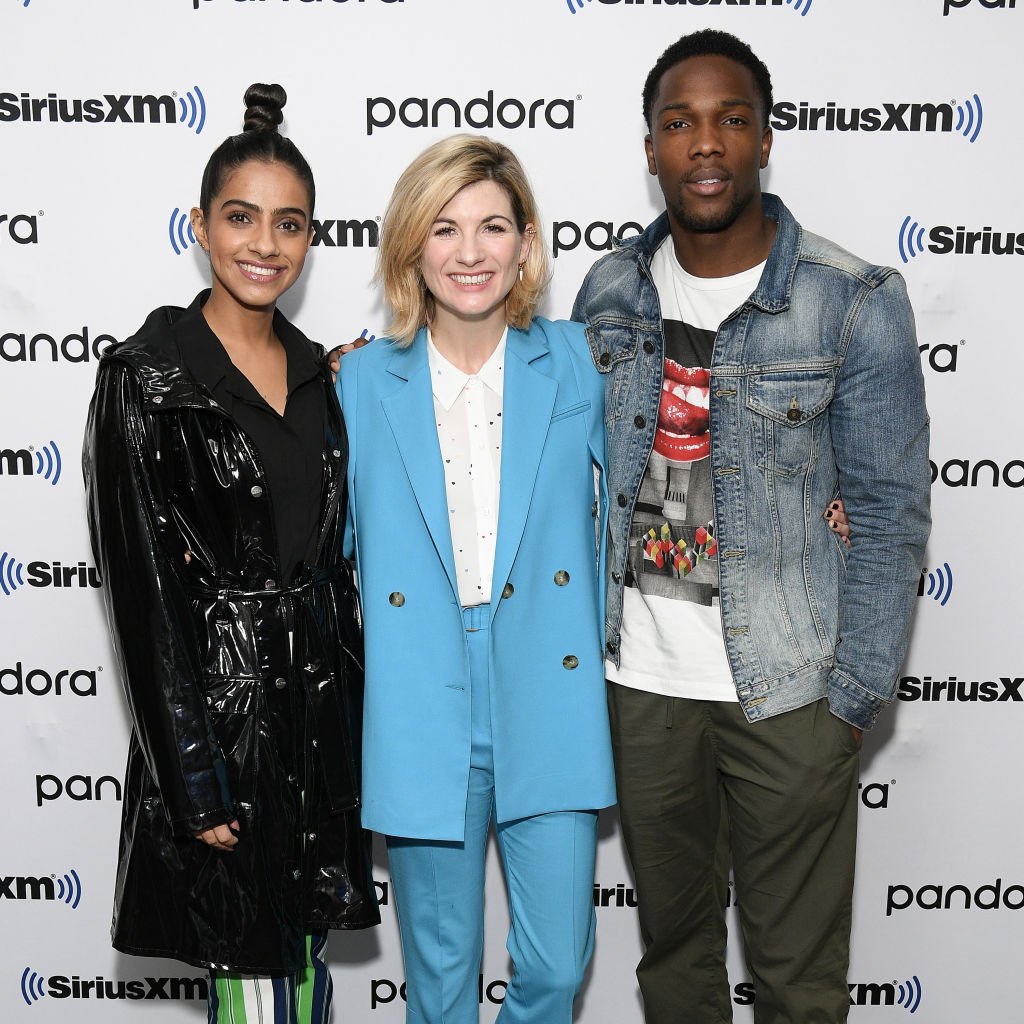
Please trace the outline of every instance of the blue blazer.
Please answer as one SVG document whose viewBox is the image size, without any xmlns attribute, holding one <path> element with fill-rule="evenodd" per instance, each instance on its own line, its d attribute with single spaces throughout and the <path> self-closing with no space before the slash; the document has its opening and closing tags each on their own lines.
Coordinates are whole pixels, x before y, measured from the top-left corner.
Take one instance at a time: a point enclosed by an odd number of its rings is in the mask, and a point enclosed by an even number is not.
<svg viewBox="0 0 1024 1024">
<path fill-rule="evenodd" d="M 502 822 L 550 811 L 595 809 L 615 800 L 604 678 L 604 541 L 607 509 L 603 380 L 594 368 L 581 324 L 536 318 L 527 332 L 509 328 L 505 363 L 500 502 L 491 602 L 490 669 L 496 820 Z M 363 738 L 362 825 L 390 835 L 437 840 L 463 840 L 471 748 L 470 678 L 428 364 L 425 329 L 407 349 L 382 340 L 344 357 L 338 385 L 349 437 L 349 505 L 365 627 L 366 677 Z"/>
</svg>

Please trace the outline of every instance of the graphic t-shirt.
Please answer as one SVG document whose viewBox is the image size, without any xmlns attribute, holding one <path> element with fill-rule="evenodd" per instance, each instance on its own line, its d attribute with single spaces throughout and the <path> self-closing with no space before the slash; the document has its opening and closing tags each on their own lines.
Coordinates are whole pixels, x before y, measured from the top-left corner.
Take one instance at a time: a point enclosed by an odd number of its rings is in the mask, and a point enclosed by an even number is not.
<svg viewBox="0 0 1024 1024">
<path fill-rule="evenodd" d="M 719 579 L 710 467 L 709 390 L 712 350 L 720 323 L 749 297 L 759 280 L 764 264 L 726 278 L 697 278 L 682 270 L 669 237 L 656 253 L 650 268 L 661 306 L 665 344 L 664 378 L 654 448 L 645 470 L 630 529 L 624 592 L 619 668 L 609 661 L 606 668 L 608 678 L 625 686 L 666 695 L 709 700 L 737 700 L 723 638 L 719 601 Z"/>
</svg>

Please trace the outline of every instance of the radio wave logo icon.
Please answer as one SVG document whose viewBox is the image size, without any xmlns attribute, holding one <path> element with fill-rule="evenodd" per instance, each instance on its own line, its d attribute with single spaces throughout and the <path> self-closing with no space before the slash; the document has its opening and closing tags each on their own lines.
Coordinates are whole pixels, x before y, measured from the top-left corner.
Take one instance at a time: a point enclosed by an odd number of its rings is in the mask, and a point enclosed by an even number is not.
<svg viewBox="0 0 1024 1024">
<path fill-rule="evenodd" d="M 900 257 L 905 264 L 925 250 L 924 241 L 925 229 L 908 215 L 903 221 L 899 230 L 898 242 Z"/>
<path fill-rule="evenodd" d="M 922 995 L 922 988 L 920 980 L 916 975 L 909 980 L 898 985 L 897 1003 L 912 1014 L 916 1013 L 921 1003 Z"/>
<path fill-rule="evenodd" d="M 953 588 L 954 579 L 952 570 L 948 562 L 944 562 L 940 567 L 923 575 L 919 593 L 923 592 L 923 596 L 930 597 L 944 607 L 950 598 Z M 927 589 L 923 590 L 924 579 L 927 579 Z"/>
<path fill-rule="evenodd" d="M 786 4 L 792 4 L 794 10 L 802 16 L 805 17 L 809 12 L 813 3 L 813 0 L 786 0 Z"/>
<path fill-rule="evenodd" d="M 979 95 L 975 93 L 963 103 L 957 104 L 957 120 L 954 131 L 959 132 L 973 144 L 977 139 L 981 131 L 983 122 L 983 108 Z"/>
<path fill-rule="evenodd" d="M 0 555 L 0 590 L 6 596 L 11 596 L 18 587 L 25 585 L 24 574 L 25 565 L 7 552 L 3 551 Z"/>
<path fill-rule="evenodd" d="M 71 869 L 69 873 L 65 873 L 62 877 L 57 878 L 57 891 L 56 896 L 57 900 L 62 901 L 73 909 L 77 909 L 81 900 L 82 890 L 80 878 L 75 870 Z"/>
<path fill-rule="evenodd" d="M 41 476 L 55 487 L 61 476 L 61 457 L 59 448 L 52 439 L 48 444 L 35 451 L 36 463 L 36 475 Z"/>
<path fill-rule="evenodd" d="M 188 215 L 176 207 L 171 213 L 168 223 L 168 235 L 171 246 L 175 254 L 180 256 L 187 248 L 197 243 Z"/>
<path fill-rule="evenodd" d="M 30 1006 L 37 1001 L 45 996 L 44 977 L 26 966 L 21 978 L 21 992 L 26 1005 Z"/>
<path fill-rule="evenodd" d="M 187 127 L 194 130 L 197 135 L 201 133 L 205 125 L 206 117 L 206 102 L 200 87 L 197 85 L 178 98 L 180 110 L 179 122 L 185 125 L 187 120 Z"/>
<path fill-rule="evenodd" d="M 577 13 L 577 10 L 582 10 L 585 2 L 590 4 L 591 0 L 565 0 L 568 8 L 572 14 Z"/>
</svg>

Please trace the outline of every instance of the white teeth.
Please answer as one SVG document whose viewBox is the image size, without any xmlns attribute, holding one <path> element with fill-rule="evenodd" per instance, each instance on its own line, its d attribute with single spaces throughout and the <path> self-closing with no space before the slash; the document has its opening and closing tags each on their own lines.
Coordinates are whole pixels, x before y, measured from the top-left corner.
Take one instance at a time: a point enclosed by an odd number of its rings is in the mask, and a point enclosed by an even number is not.
<svg viewBox="0 0 1024 1024">
<path fill-rule="evenodd" d="M 253 265 L 244 263 L 240 265 L 245 272 L 258 276 L 267 277 L 274 276 L 279 273 L 279 268 L 272 268 L 260 267 Z"/>
<path fill-rule="evenodd" d="M 461 285 L 476 285 L 485 283 L 493 275 L 489 273 L 483 273 L 474 275 L 458 275 L 454 274 L 450 275 L 452 280 Z"/>
</svg>

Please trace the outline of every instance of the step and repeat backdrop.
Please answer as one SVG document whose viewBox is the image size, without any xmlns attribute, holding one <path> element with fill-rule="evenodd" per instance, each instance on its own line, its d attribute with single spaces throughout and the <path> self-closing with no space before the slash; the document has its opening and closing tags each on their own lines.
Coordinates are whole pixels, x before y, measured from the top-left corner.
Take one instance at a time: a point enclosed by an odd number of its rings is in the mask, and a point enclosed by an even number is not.
<svg viewBox="0 0 1024 1024">
<path fill-rule="evenodd" d="M 0 822 L 0 1020 L 7 1022 L 199 1022 L 207 985 L 202 971 L 175 962 L 124 957 L 108 947 L 127 724 L 84 521 L 79 447 L 98 358 L 107 346 L 130 335 L 155 305 L 189 303 L 208 273 L 187 221 L 209 152 L 241 125 L 243 91 L 251 81 L 280 81 L 289 93 L 285 131 L 303 148 L 318 178 L 315 237 L 305 276 L 283 305 L 309 335 L 329 345 L 383 329 L 384 311 L 370 281 L 382 215 L 396 175 L 422 147 L 456 129 L 491 133 L 517 150 L 535 182 L 555 275 L 543 312 L 565 317 L 590 262 L 659 213 L 660 193 L 645 167 L 640 92 L 648 67 L 679 34 L 712 25 L 747 38 L 775 77 L 774 148 L 764 187 L 781 194 L 803 225 L 905 275 L 915 307 L 933 427 L 932 470 L 935 526 L 921 580 L 914 638 L 894 707 L 864 743 L 859 873 L 850 982 L 851 1019 L 869 1024 L 913 1018 L 933 1024 L 1020 1021 L 1018 965 L 1024 919 L 1024 830 L 1018 753 L 1024 718 L 1024 670 L 1019 631 L 1022 490 L 1020 297 L 1024 255 L 1020 76 L 1024 2 L 991 0 L 146 0 L 0 0 Z M 595 894 L 600 938 L 577 1018 L 587 1024 L 640 1024 L 642 1016 L 633 970 L 640 951 L 633 885 L 613 812 L 603 818 Z M 385 856 L 378 851 L 376 872 L 384 924 L 374 932 L 331 937 L 337 1020 L 361 1024 L 404 1021 L 403 974 Z M 485 957 L 479 990 L 481 1021 L 494 1020 L 508 979 L 505 895 L 493 858 Z M 736 1021 L 752 1021 L 753 989 L 736 942 L 729 957 Z"/>
</svg>

